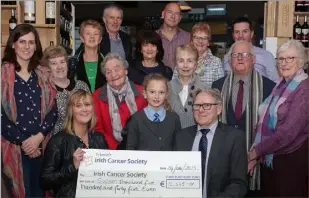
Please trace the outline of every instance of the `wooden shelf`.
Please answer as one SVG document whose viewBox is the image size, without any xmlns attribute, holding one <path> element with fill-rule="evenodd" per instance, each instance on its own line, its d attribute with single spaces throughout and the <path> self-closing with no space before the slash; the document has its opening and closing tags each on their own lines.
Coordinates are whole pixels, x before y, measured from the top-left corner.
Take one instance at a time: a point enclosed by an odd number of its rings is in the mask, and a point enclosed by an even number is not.
<svg viewBox="0 0 309 198">
<path fill-rule="evenodd" d="M 304 16 L 307 15 L 309 16 L 309 12 L 294 12 L 294 15 Z"/>
<path fill-rule="evenodd" d="M 1 44 L 1 47 L 6 47 L 6 44 Z"/>
<path fill-rule="evenodd" d="M 17 9 L 17 5 L 1 5 L 1 9 Z"/>
<path fill-rule="evenodd" d="M 33 24 L 29 23 L 34 27 L 39 28 L 56 28 L 56 25 L 54 24 Z"/>
</svg>

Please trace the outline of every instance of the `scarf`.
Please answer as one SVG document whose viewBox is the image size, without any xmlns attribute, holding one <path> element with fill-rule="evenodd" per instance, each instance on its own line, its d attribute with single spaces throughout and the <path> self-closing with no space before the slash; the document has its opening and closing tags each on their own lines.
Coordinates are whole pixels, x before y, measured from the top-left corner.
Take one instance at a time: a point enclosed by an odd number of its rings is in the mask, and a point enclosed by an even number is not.
<svg viewBox="0 0 309 198">
<path fill-rule="evenodd" d="M 255 130 L 256 125 L 258 121 L 258 109 L 263 100 L 263 78 L 257 71 L 253 70 L 251 76 L 251 86 L 248 100 L 246 106 L 246 127 L 245 131 L 246 135 L 246 147 L 248 152 L 253 142 L 252 134 Z M 219 119 L 223 123 L 227 124 L 227 118 L 229 103 L 231 98 L 233 85 L 233 72 L 231 71 L 227 76 L 224 82 L 221 93 L 222 99 L 222 113 Z M 260 189 L 260 167 L 256 166 L 253 176 L 250 180 L 250 190 Z"/>
<path fill-rule="evenodd" d="M 283 77 L 274 88 L 270 96 L 261 104 L 259 109 L 260 117 L 257 127 L 257 130 L 254 143 L 257 144 L 263 141 L 263 139 L 273 135 L 275 131 L 276 126 L 278 117 L 277 116 L 279 106 L 284 103 L 289 96 L 298 86 L 302 81 L 308 78 L 308 76 L 301 67 L 294 75 L 291 80 L 290 80 L 285 83 Z M 264 163 L 267 167 L 271 167 L 272 169 L 273 154 L 268 154 L 263 157 Z"/>
<path fill-rule="evenodd" d="M 1 138 L 2 170 L 6 176 L 12 183 L 13 188 L 11 190 L 14 197 L 23 198 L 25 197 L 24 181 L 23 176 L 21 154 L 21 149 L 20 145 L 16 145 L 9 142 L 2 136 Z M 5 112 L 10 120 L 14 123 L 16 123 L 17 115 L 17 111 L 14 94 L 15 70 L 14 65 L 6 62 L 2 64 L 1 71 L 1 78 L 2 76 L 1 85 L 1 92 L 2 96 L 1 103 Z M 51 77 L 49 69 L 46 67 L 38 66 L 35 70 L 38 77 L 38 83 L 41 88 L 41 122 L 43 122 L 46 115 L 53 107 L 55 105 L 54 100 L 57 92 L 55 87 L 53 85 L 53 81 Z M 50 132 L 45 138 L 43 142 L 43 152 L 51 134 Z"/>
<path fill-rule="evenodd" d="M 118 108 L 115 97 L 121 96 L 123 101 L 123 99 L 124 99 L 128 108 L 129 108 L 130 114 L 130 115 L 134 114 L 137 110 L 137 106 L 135 100 L 135 96 L 131 87 L 131 86 L 127 76 L 125 80 L 125 84 L 120 90 L 116 90 L 112 88 L 108 83 L 107 86 L 107 94 L 109 106 L 109 111 L 112 124 L 113 134 L 114 138 L 119 142 L 123 141 L 122 140 L 121 132 L 123 128 L 121 122 L 121 120 Z"/>
<path fill-rule="evenodd" d="M 211 50 L 209 49 L 207 49 L 202 56 L 199 57 L 196 70 L 195 69 L 195 73 L 198 77 L 199 76 L 203 75 L 206 69 L 205 60 L 207 60 L 207 57 L 212 56 Z"/>
</svg>

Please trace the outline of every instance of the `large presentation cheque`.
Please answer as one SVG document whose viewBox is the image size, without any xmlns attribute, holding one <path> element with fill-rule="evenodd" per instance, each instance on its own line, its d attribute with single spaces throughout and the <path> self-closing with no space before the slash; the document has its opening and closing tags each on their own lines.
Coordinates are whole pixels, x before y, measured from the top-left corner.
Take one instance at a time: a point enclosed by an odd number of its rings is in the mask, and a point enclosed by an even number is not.
<svg viewBox="0 0 309 198">
<path fill-rule="evenodd" d="M 145 151 L 127 151 L 107 150 L 85 149 L 85 158 L 81 163 L 79 169 L 76 193 L 76 197 L 92 197 L 111 198 L 130 197 L 157 198 L 161 197 L 178 198 L 202 198 L 201 165 L 200 152 L 167 152 Z"/>
</svg>

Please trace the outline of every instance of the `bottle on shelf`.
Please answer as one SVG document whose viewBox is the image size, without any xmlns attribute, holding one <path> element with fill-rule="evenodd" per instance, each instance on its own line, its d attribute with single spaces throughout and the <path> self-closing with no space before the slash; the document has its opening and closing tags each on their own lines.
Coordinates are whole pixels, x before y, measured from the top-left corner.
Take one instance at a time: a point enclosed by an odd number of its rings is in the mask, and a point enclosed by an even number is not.
<svg viewBox="0 0 309 198">
<path fill-rule="evenodd" d="M 309 1 L 303 1 L 303 12 L 308 12 L 309 10 Z"/>
<path fill-rule="evenodd" d="M 302 12 L 303 10 L 303 1 L 295 1 L 295 12 Z"/>
<path fill-rule="evenodd" d="M 28 1 L 24 1 L 24 23 L 35 23 L 35 1 L 33 0 L 26 0 Z"/>
<path fill-rule="evenodd" d="M 302 28 L 302 35 L 301 42 L 303 43 L 304 47 L 308 48 L 309 47 L 308 43 L 309 45 L 308 41 L 309 42 L 308 40 L 309 36 L 309 27 L 307 21 L 308 16 L 305 16 L 304 21 L 304 22 L 301 28 Z"/>
<path fill-rule="evenodd" d="M 16 5 L 16 1 L 8 1 L 8 4 L 11 5 Z"/>
<path fill-rule="evenodd" d="M 299 15 L 297 15 L 296 18 L 296 22 L 293 27 L 293 39 L 301 41 L 302 31 L 301 27 L 302 28 L 299 22 Z"/>
<path fill-rule="evenodd" d="M 56 6 L 55 1 L 51 0 L 46 0 L 45 3 L 45 23 L 48 24 L 55 24 L 55 12 Z"/>
<path fill-rule="evenodd" d="M 1 1 L 1 5 L 8 5 L 8 1 Z"/>
<path fill-rule="evenodd" d="M 17 24 L 17 20 L 15 16 L 15 10 L 13 9 L 11 9 L 11 18 L 9 20 L 9 29 L 10 35 L 12 31 L 13 31 Z"/>
<path fill-rule="evenodd" d="M 50 46 L 54 46 L 54 41 L 50 41 Z"/>
</svg>

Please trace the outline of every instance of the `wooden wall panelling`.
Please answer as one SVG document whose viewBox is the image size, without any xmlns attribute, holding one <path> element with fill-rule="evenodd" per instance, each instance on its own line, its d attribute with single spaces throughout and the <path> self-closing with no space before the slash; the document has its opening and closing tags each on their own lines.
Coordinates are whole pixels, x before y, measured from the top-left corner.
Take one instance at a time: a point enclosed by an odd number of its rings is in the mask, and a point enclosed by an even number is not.
<svg viewBox="0 0 309 198">
<path fill-rule="evenodd" d="M 294 6 L 294 2 L 292 1 L 278 1 L 277 12 L 277 29 L 276 36 L 279 37 L 291 37 L 292 34 L 293 36 L 293 22 Z"/>
<path fill-rule="evenodd" d="M 276 24 L 277 16 L 276 9 L 277 5 L 277 1 L 273 0 L 271 0 L 266 3 L 265 4 L 264 10 L 265 14 L 264 21 L 264 37 L 275 37 L 276 29 Z"/>
</svg>

